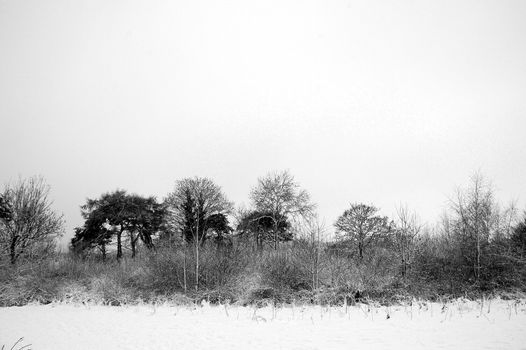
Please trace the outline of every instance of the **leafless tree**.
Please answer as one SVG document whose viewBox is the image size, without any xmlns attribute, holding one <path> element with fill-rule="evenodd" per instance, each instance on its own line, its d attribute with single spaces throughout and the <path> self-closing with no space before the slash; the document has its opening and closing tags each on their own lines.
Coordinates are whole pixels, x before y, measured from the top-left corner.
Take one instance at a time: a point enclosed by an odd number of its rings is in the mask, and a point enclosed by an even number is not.
<svg viewBox="0 0 526 350">
<path fill-rule="evenodd" d="M 335 227 L 337 231 L 337 238 L 342 241 L 347 241 L 352 243 L 357 248 L 360 260 L 363 260 L 365 249 L 370 245 L 385 235 L 390 231 L 390 226 L 387 217 L 377 215 L 379 209 L 370 205 L 355 203 L 341 215 L 335 223 Z"/>
<path fill-rule="evenodd" d="M 279 222 L 281 218 L 289 219 L 295 221 L 309 217 L 314 213 L 315 206 L 311 201 L 309 193 L 305 190 L 300 188 L 300 186 L 288 171 L 268 173 L 265 177 L 259 178 L 257 186 L 252 189 L 250 196 L 255 210 L 261 213 L 266 213 L 274 221 L 274 248 L 277 249 L 278 242 Z"/>
<path fill-rule="evenodd" d="M 54 239 L 63 234 L 64 223 L 63 216 L 53 211 L 51 207 L 52 203 L 48 198 L 49 191 L 50 189 L 42 177 L 32 177 L 28 179 L 19 179 L 17 183 L 13 185 L 7 185 L 4 191 L 3 196 L 10 205 L 11 216 L 10 220 L 0 219 L 0 243 L 2 247 L 8 253 L 11 264 L 15 264 L 19 257 L 29 254 L 34 250 L 44 246 L 49 247 L 53 246 Z"/>
<path fill-rule="evenodd" d="M 511 201 L 504 209 L 500 210 L 499 215 L 499 223 L 500 227 L 498 230 L 497 235 L 499 239 L 504 238 L 510 238 L 513 233 L 514 228 L 519 222 L 519 211 L 517 205 L 515 201 Z"/>
<path fill-rule="evenodd" d="M 393 235 L 395 246 L 401 260 L 402 276 L 405 277 L 408 269 L 411 265 L 415 252 L 415 241 L 417 238 L 423 227 L 415 213 L 410 213 L 407 206 L 399 206 L 397 209 L 397 220 Z"/>
<path fill-rule="evenodd" d="M 483 255 L 484 250 L 489 244 L 490 237 L 498 232 L 499 226 L 499 210 L 494 199 L 492 186 L 478 173 L 471 177 L 471 183 L 469 187 L 465 189 L 458 189 L 454 200 L 451 200 L 451 208 L 455 216 L 453 223 L 456 236 L 460 241 L 462 253 L 466 259 L 472 263 L 474 276 L 478 282 L 480 280 Z"/>
<path fill-rule="evenodd" d="M 306 260 L 308 264 L 307 268 L 311 277 L 311 286 L 312 290 L 317 290 L 320 286 L 320 274 L 322 271 L 323 265 L 323 250 L 327 232 L 324 223 L 320 222 L 319 218 L 315 216 L 305 222 L 299 229 L 300 240 L 296 241 L 299 246 L 298 252 L 303 255 L 301 260 Z"/>
<path fill-rule="evenodd" d="M 0 194 L 0 220 L 10 221 L 11 219 L 11 211 L 9 203 L 2 197 L 2 194 Z"/>
<path fill-rule="evenodd" d="M 196 258 L 195 269 L 195 288 L 198 289 L 199 285 L 199 248 L 206 238 L 207 229 L 205 223 L 213 215 L 230 213 L 234 206 L 226 197 L 219 186 L 214 183 L 211 179 L 196 177 L 194 178 L 187 178 L 177 181 L 173 192 L 168 195 L 165 202 L 168 206 L 169 220 L 174 231 L 179 231 L 184 238 L 185 242 L 192 242 L 194 245 Z M 185 267 L 185 277 L 186 275 L 186 265 Z M 185 278 L 185 287 L 186 285 L 186 276 Z"/>
<path fill-rule="evenodd" d="M 211 179 L 198 177 L 187 178 L 177 181 L 174 190 L 166 196 L 165 203 L 168 208 L 169 213 L 168 218 L 170 228 L 175 232 L 179 232 L 189 240 L 196 234 L 195 230 L 197 222 L 197 216 L 199 213 L 199 221 L 200 227 L 198 240 L 202 243 L 207 238 L 203 236 L 206 232 L 203 223 L 206 219 L 215 214 L 230 214 L 233 209 L 233 205 L 222 191 L 221 187 L 214 183 Z"/>
</svg>

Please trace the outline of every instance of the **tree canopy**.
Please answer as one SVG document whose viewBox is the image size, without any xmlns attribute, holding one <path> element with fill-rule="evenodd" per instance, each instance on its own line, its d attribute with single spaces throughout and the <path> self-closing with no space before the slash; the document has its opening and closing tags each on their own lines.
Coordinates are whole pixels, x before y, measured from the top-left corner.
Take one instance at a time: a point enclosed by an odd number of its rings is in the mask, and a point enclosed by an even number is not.
<svg viewBox="0 0 526 350">
<path fill-rule="evenodd" d="M 313 214 L 315 206 L 311 201 L 309 193 L 305 190 L 300 188 L 300 186 L 288 171 L 281 171 L 283 172 L 270 173 L 263 177 L 258 179 L 258 183 L 252 190 L 250 196 L 254 210 L 253 213 L 257 213 L 261 214 L 261 218 L 266 218 L 272 220 L 273 226 L 274 242 L 276 247 L 279 240 L 280 226 L 281 222 L 290 222 L 297 219 L 306 218 Z"/>
<path fill-rule="evenodd" d="M 35 249 L 45 246 L 53 246 L 55 238 L 59 236 L 63 233 L 64 223 L 63 217 L 51 208 L 52 203 L 48 198 L 50 187 L 47 185 L 42 177 L 32 177 L 28 179 L 19 179 L 17 183 L 6 186 L 2 198 L 2 215 L 0 219 L 0 246 L 8 253 L 11 263 L 15 263 L 19 257 L 30 253 Z"/>
<path fill-rule="evenodd" d="M 139 238 L 149 249 L 153 248 L 152 236 L 161 230 L 163 224 L 166 211 L 163 205 L 159 204 L 154 197 L 144 197 L 134 194 L 128 194 L 121 189 L 114 192 L 104 194 L 98 199 L 88 199 L 86 204 L 81 207 L 82 216 L 85 220 L 83 227 L 77 228 L 75 236 L 72 240 L 72 246 L 76 249 L 92 248 L 98 246 L 105 256 L 107 244 L 111 242 L 113 237 L 117 236 L 117 258 L 122 257 L 122 233 L 128 233 L 133 257 L 136 253 L 136 245 Z"/>
<path fill-rule="evenodd" d="M 232 230 L 228 224 L 228 220 L 227 215 L 232 211 L 233 205 L 222 191 L 220 187 L 211 180 L 207 178 L 194 177 L 196 178 L 187 178 L 177 181 L 173 192 L 168 195 L 165 201 L 169 211 L 169 221 L 172 231 L 179 232 L 186 242 L 194 242 L 197 236 L 199 243 L 204 243 L 209 236 L 213 235 L 222 239 Z"/>
<path fill-rule="evenodd" d="M 354 203 L 337 219 L 335 226 L 338 237 L 341 241 L 349 242 L 355 246 L 358 252 L 359 258 L 363 259 L 365 249 L 374 242 L 390 231 L 390 225 L 387 217 L 383 216 L 377 215 L 379 209 L 373 206 L 359 203 Z"/>
<path fill-rule="evenodd" d="M 488 252 L 490 240 L 494 236 L 498 235 L 501 228 L 500 223 L 500 211 L 495 201 L 493 190 L 491 184 L 484 179 L 481 174 L 476 173 L 472 176 L 470 185 L 465 188 L 457 189 L 456 198 L 451 201 L 450 206 L 452 213 L 447 219 L 448 229 L 460 249 L 460 254 L 467 264 L 472 266 L 473 275 L 478 282 L 481 278 L 481 274 Z"/>
<path fill-rule="evenodd" d="M 242 214 L 237 227 L 237 231 L 240 235 L 254 239 L 258 247 L 261 248 L 264 242 L 273 242 L 276 238 L 280 241 L 288 241 L 292 240 L 293 236 L 291 229 L 292 226 L 285 216 L 281 215 L 276 216 L 270 212 L 251 211 Z M 277 235 L 274 234 L 277 226 Z M 278 225 L 274 225 L 276 221 Z"/>
</svg>

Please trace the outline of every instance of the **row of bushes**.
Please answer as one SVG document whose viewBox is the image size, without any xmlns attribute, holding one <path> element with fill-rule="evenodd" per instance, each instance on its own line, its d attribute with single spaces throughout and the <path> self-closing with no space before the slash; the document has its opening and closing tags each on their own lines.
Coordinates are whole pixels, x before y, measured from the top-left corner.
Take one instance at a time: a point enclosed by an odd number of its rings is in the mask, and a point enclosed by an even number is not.
<svg viewBox="0 0 526 350">
<path fill-rule="evenodd" d="M 465 266 L 454 249 L 449 249 L 442 236 L 426 236 L 419 241 L 412 266 L 404 276 L 400 272 L 400 264 L 395 253 L 385 247 L 377 246 L 361 261 L 347 251 L 333 249 L 327 244 L 297 241 L 282 245 L 277 249 L 254 251 L 242 244 L 226 247 L 205 244 L 199 251 L 199 285 L 196 289 L 195 251 L 190 247 L 161 246 L 154 251 L 143 250 L 135 259 L 103 261 L 97 256 L 83 258 L 70 254 L 54 254 L 39 261 L 29 260 L 15 266 L 5 265 L 0 276 L 0 306 L 21 305 L 34 301 L 44 303 L 56 301 L 90 302 L 114 305 L 141 302 L 160 302 L 189 303 L 204 299 L 217 303 L 259 304 L 268 302 L 338 304 L 372 300 L 388 303 L 415 298 L 435 299 L 451 296 L 478 296 L 482 293 L 522 292 L 526 283 L 526 270 L 523 265 L 510 262 L 497 255 L 489 255 L 484 260 L 485 279 L 476 284 L 469 276 L 469 266 Z"/>
<path fill-rule="evenodd" d="M 258 303 L 271 300 L 277 302 L 314 302 L 331 303 L 342 302 L 342 295 L 354 296 L 355 291 L 369 289 L 382 289 L 382 285 L 368 277 L 364 265 L 362 270 L 346 259 L 334 257 L 329 269 L 324 269 L 324 279 L 328 283 L 317 290 L 312 290 L 312 277 L 305 261 L 302 261 L 300 251 L 292 246 L 260 252 L 255 255 L 251 252 L 240 247 L 227 249 L 210 246 L 200 250 L 199 289 L 195 290 L 195 253 L 191 250 L 174 250 L 167 247 L 160 248 L 155 252 L 144 252 L 134 259 L 104 262 L 96 258 L 82 259 L 70 254 L 56 256 L 37 263 L 28 261 L 13 267 L 7 266 L 3 273 L 0 289 L 0 305 L 22 305 L 32 301 L 46 303 L 54 301 L 94 302 L 118 304 L 142 301 L 147 302 L 163 301 L 189 302 L 205 298 L 211 302 L 224 302 L 246 304 Z"/>
</svg>

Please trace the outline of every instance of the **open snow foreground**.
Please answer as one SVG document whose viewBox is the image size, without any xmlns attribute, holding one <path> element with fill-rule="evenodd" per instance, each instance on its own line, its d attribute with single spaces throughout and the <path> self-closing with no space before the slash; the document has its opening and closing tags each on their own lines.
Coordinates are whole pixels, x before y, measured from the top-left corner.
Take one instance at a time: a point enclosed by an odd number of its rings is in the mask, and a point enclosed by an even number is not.
<svg viewBox="0 0 526 350">
<path fill-rule="evenodd" d="M 447 304 L 433 303 L 415 303 L 406 306 L 378 307 L 363 305 L 345 307 L 295 306 L 276 308 L 271 307 L 261 308 L 203 305 L 196 307 L 140 305 L 136 306 L 120 307 L 61 304 L 0 308 L 0 344 L 10 349 L 20 337 L 24 338 L 14 349 L 30 344 L 32 349 L 275 349 L 526 349 L 526 300 L 516 301 L 493 300 L 475 302 L 458 300 Z"/>
</svg>

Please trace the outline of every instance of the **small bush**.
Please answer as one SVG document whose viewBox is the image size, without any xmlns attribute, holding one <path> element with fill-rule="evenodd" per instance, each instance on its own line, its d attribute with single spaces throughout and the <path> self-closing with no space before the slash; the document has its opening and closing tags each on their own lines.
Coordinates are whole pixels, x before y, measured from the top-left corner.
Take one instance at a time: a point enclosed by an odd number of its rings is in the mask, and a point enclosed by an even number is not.
<svg viewBox="0 0 526 350">
<path fill-rule="evenodd" d="M 296 291 L 310 288 L 309 284 L 310 278 L 300 266 L 301 262 L 294 258 L 287 249 L 283 251 L 274 251 L 268 252 L 261 262 L 260 271 L 261 269 L 262 283 L 265 285 L 281 291 Z"/>
</svg>

